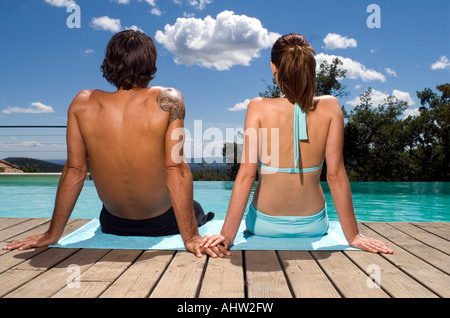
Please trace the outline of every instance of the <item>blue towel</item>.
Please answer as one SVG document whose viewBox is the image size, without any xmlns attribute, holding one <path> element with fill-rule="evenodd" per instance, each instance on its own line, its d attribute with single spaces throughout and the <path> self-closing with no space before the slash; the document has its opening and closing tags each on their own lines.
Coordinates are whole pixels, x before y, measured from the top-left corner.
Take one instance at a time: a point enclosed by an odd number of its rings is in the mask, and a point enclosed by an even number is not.
<svg viewBox="0 0 450 318">
<path fill-rule="evenodd" d="M 184 250 L 185 248 L 180 234 L 161 237 L 149 237 L 119 236 L 102 233 L 98 219 L 95 219 L 77 230 L 59 240 L 57 244 L 49 246 L 60 248 L 80 248 L 103 249 L 125 249 L 148 250 Z M 348 245 L 340 225 L 339 221 L 330 221 L 329 232 L 325 235 L 320 237 L 308 238 L 273 238 L 254 235 L 247 231 L 245 226 L 245 222 L 242 221 L 231 250 L 358 250 Z M 198 229 L 201 236 L 220 233 L 224 220 L 212 220 Z"/>
</svg>

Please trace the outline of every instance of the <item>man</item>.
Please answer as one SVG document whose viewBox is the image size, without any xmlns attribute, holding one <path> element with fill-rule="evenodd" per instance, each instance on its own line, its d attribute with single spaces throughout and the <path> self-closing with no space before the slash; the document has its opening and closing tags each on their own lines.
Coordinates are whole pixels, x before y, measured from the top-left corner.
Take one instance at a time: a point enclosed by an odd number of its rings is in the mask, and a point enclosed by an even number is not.
<svg viewBox="0 0 450 318">
<path fill-rule="evenodd" d="M 156 65 L 157 51 L 152 39 L 140 32 L 128 30 L 116 34 L 109 42 L 101 69 L 105 78 L 119 89 L 112 93 L 96 90 L 79 92 L 68 109 L 67 138 L 68 158 L 59 183 L 51 224 L 47 231 L 6 245 L 4 249 L 23 249 L 46 246 L 56 243 L 61 235 L 82 189 L 89 165 L 99 197 L 104 205 L 100 218 L 102 232 L 119 235 L 159 236 L 181 233 L 186 249 L 200 257 L 204 253 L 213 257 L 224 256 L 218 250 L 200 247 L 201 239 L 197 229 L 215 216 L 212 212 L 205 215 L 200 205 L 193 200 L 193 182 L 191 172 L 183 157 L 182 141 L 178 138 L 172 138 L 172 134 L 184 129 L 185 107 L 182 94 L 175 89 L 158 87 L 147 88 L 157 70 Z"/>
</svg>

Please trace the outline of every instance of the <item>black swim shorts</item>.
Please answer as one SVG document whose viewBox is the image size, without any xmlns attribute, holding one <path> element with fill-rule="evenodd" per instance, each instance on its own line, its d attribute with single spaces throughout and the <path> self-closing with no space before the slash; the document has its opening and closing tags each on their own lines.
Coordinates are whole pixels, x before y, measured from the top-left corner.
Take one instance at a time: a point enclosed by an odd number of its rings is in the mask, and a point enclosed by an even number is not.
<svg viewBox="0 0 450 318">
<path fill-rule="evenodd" d="M 103 233 L 124 236 L 154 236 L 154 237 L 179 234 L 179 230 L 173 208 L 171 208 L 163 214 L 154 218 L 142 220 L 130 220 L 121 218 L 113 215 L 103 207 L 99 218 L 101 227 Z M 212 212 L 205 214 L 202 207 L 198 202 L 194 201 L 193 205 L 198 227 L 203 225 L 214 218 L 214 213 Z"/>
</svg>

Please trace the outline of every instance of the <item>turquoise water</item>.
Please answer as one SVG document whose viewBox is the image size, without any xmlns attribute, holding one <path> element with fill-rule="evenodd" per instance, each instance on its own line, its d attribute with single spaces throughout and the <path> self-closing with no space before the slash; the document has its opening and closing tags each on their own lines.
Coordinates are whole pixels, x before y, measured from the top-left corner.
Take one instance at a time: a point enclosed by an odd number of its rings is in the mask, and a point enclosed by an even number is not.
<svg viewBox="0 0 450 318">
<path fill-rule="evenodd" d="M 355 211 L 358 221 L 386 222 L 390 221 L 411 222 L 450 222 L 450 182 L 440 183 L 403 183 L 357 182 L 351 184 Z M 0 176 L 0 217 L 43 218 L 51 218 L 59 176 L 35 177 L 16 177 Z M 224 219 L 231 194 L 233 182 L 194 182 L 194 199 L 201 203 L 206 212 L 211 211 L 216 212 L 216 219 Z M 98 217 L 102 205 L 98 197 L 92 181 L 86 182 L 71 218 L 89 219 Z M 328 205 L 330 220 L 337 220 L 336 214 L 327 183 L 322 183 Z"/>
</svg>

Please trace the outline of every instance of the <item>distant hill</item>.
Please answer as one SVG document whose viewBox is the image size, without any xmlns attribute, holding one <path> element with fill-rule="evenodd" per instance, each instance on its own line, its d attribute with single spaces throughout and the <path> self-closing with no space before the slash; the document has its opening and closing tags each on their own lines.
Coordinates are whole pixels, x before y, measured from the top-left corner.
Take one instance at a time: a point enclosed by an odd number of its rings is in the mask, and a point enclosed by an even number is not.
<svg viewBox="0 0 450 318">
<path fill-rule="evenodd" d="M 28 167 L 37 167 L 38 171 L 42 173 L 47 173 L 62 172 L 64 165 L 66 160 L 53 160 L 49 159 L 48 161 L 30 158 L 10 157 L 3 160 L 20 167 L 24 167 L 28 165 Z M 191 162 L 189 165 L 192 171 L 200 171 L 205 170 L 214 172 L 219 173 L 226 173 L 230 167 L 225 163 L 218 163 L 214 162 L 210 157 L 209 160 L 205 160 L 201 163 L 197 163 Z M 219 158 L 215 161 L 219 162 L 223 158 Z M 206 163 L 211 162 L 213 163 Z"/>
<path fill-rule="evenodd" d="M 37 167 L 38 171 L 38 172 L 45 173 L 49 173 L 62 172 L 63 168 L 63 165 L 57 164 L 50 162 L 42 160 L 28 158 L 8 157 L 10 158 L 2 159 L 12 164 L 19 166 L 20 168 L 28 166 L 29 167 Z"/>
</svg>

